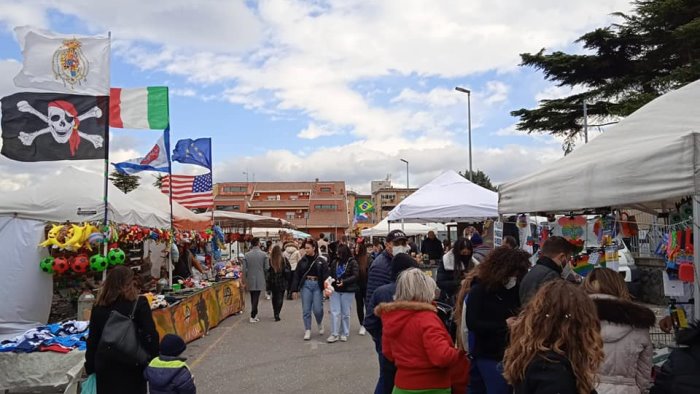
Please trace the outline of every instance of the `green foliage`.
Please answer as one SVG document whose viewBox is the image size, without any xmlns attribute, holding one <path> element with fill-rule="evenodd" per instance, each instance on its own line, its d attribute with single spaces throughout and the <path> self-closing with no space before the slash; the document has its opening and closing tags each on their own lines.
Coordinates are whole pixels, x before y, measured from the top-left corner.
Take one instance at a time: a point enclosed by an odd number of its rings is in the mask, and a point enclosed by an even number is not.
<svg viewBox="0 0 700 394">
<path fill-rule="evenodd" d="M 132 175 L 122 174 L 117 171 L 113 171 L 110 175 L 109 178 L 116 187 L 125 193 L 128 193 L 138 188 L 140 179 L 137 175 Z"/>
<path fill-rule="evenodd" d="M 517 128 L 528 133 L 542 132 L 567 138 L 567 143 L 572 144 L 583 128 L 583 102 L 587 103 L 590 122 L 606 122 L 614 118 L 626 116 L 660 95 L 700 78 L 700 3 L 696 0 L 636 0 L 631 14 L 615 13 L 621 21 L 585 34 L 576 41 L 586 50 L 585 54 L 568 54 L 560 51 L 546 54 L 544 49 L 535 54 L 521 54 L 522 66 L 533 67 L 543 72 L 545 79 L 554 82 L 559 86 L 584 88 L 585 92 L 558 99 L 541 100 L 537 109 L 520 109 L 510 113 L 519 118 Z"/>
<path fill-rule="evenodd" d="M 485 188 L 493 191 L 497 191 L 497 187 L 494 186 L 491 182 L 490 177 L 480 170 L 472 171 L 473 178 L 471 182 Z M 465 170 L 464 172 L 459 172 L 460 175 L 469 180 L 469 170 Z"/>
</svg>

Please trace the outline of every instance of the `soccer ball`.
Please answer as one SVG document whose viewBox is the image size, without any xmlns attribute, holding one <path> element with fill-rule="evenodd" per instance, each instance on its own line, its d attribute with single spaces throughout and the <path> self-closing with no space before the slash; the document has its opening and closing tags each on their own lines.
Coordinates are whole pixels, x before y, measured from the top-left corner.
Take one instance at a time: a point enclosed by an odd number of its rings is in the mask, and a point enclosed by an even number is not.
<svg viewBox="0 0 700 394">
<path fill-rule="evenodd" d="M 74 272 L 79 273 L 86 273 L 90 266 L 90 262 L 88 256 L 84 254 L 79 254 L 81 255 L 77 255 L 71 263 L 71 268 Z"/>
<path fill-rule="evenodd" d="M 66 272 L 70 269 L 70 267 L 69 263 L 66 258 L 62 257 L 58 257 L 60 258 L 55 258 L 53 264 L 53 271 L 58 274 L 62 274 Z"/>
<path fill-rule="evenodd" d="M 115 248 L 110 250 L 107 255 L 107 259 L 110 265 L 112 266 L 124 264 L 126 258 L 125 254 L 123 250 L 119 248 Z"/>
<path fill-rule="evenodd" d="M 105 270 L 108 266 L 108 263 L 105 257 L 99 254 L 94 254 L 96 255 L 91 256 L 89 260 L 91 270 L 97 272 L 101 272 Z"/>
<path fill-rule="evenodd" d="M 54 272 L 53 270 L 54 258 L 49 256 L 45 258 L 40 261 L 40 269 L 44 272 L 49 274 L 53 274 Z"/>
</svg>

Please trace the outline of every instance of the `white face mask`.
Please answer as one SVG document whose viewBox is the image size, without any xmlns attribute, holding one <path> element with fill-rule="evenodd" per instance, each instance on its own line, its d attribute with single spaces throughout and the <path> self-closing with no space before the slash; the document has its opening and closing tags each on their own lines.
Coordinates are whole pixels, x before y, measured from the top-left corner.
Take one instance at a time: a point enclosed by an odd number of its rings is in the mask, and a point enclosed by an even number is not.
<svg viewBox="0 0 700 394">
<path fill-rule="evenodd" d="M 513 276 L 511 277 L 509 277 L 504 284 L 504 287 L 509 290 L 516 286 L 517 282 L 517 277 Z"/>
<path fill-rule="evenodd" d="M 393 246 L 393 255 L 396 255 L 402 253 L 407 253 L 410 251 L 410 247 L 407 245 L 396 245 L 398 246 Z"/>
</svg>

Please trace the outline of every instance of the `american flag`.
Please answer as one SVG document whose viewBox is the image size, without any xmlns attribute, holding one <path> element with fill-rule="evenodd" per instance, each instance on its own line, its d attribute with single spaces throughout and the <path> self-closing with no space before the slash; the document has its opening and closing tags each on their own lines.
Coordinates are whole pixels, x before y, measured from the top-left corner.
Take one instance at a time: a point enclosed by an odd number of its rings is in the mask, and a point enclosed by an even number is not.
<svg viewBox="0 0 700 394">
<path fill-rule="evenodd" d="M 213 204 L 212 177 L 211 173 L 196 176 L 180 175 L 173 175 L 173 184 L 172 188 L 173 196 L 173 200 L 190 209 L 197 208 L 211 208 Z M 170 176 L 166 176 L 162 178 L 161 191 L 166 194 L 169 194 Z"/>
</svg>

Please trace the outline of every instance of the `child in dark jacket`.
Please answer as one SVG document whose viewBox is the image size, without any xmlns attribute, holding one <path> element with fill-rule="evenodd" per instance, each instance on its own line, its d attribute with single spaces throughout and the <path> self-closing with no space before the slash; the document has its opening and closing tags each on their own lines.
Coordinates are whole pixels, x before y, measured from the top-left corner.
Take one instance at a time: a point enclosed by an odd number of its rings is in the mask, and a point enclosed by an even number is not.
<svg viewBox="0 0 700 394">
<path fill-rule="evenodd" d="M 149 385 L 149 392 L 152 394 L 196 394 L 196 389 L 193 377 L 189 370 L 184 358 L 178 357 L 186 350 L 186 345 L 182 338 L 173 334 L 166 334 L 163 338 L 160 345 L 160 354 L 158 358 L 153 359 L 143 373 Z"/>
</svg>

